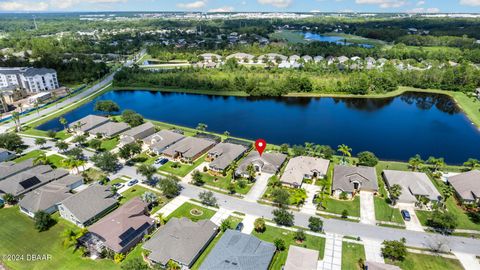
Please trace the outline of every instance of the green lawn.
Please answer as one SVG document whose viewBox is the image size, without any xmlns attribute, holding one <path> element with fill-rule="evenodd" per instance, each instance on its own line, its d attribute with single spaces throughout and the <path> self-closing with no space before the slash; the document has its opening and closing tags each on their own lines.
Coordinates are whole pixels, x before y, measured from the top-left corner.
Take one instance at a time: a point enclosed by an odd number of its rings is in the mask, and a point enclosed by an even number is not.
<svg viewBox="0 0 480 270">
<path fill-rule="evenodd" d="M 195 168 L 197 167 L 204 161 L 205 155 L 196 160 L 193 164 L 184 164 L 184 163 L 168 161 L 168 162 L 159 168 L 159 170 L 165 172 L 173 174 L 182 177 L 186 176 L 189 173 Z M 175 168 L 171 166 L 175 164 L 179 165 L 179 167 Z"/>
<path fill-rule="evenodd" d="M 71 248 L 69 249 L 63 248 L 61 235 L 64 230 L 68 228 L 74 228 L 75 226 L 60 218 L 57 224 L 47 231 L 39 233 L 34 228 L 34 223 L 32 219 L 20 213 L 18 207 L 11 208 L 5 208 L 0 210 L 0 254 L 17 254 L 25 256 L 23 261 L 11 261 L 3 260 L 3 262 L 9 269 L 23 270 L 21 269 L 29 270 L 36 269 L 34 270 L 67 269 L 107 269 L 120 269 L 120 265 L 118 265 L 109 260 L 97 260 L 95 261 L 81 257 L 80 252 L 76 252 Z M 26 261 L 27 254 L 47 254 L 52 256 L 52 260 L 40 261 Z"/>
<path fill-rule="evenodd" d="M 27 129 L 22 131 L 21 133 L 23 134 L 35 136 L 48 137 L 48 132 L 46 131 L 40 130 L 33 128 L 29 128 Z M 72 136 L 72 135 L 68 133 L 64 130 L 57 132 L 55 138 L 57 139 L 64 140 Z"/>
<path fill-rule="evenodd" d="M 351 243 L 347 242 L 344 241 L 342 247 L 342 269 L 355 270 L 362 270 L 358 263 L 358 262 L 361 257 L 365 262 L 365 253 L 364 246 L 360 244 Z"/>
<path fill-rule="evenodd" d="M 185 217 L 190 219 L 195 222 L 205 219 L 209 219 L 215 215 L 216 211 L 211 210 L 188 202 L 186 202 L 178 208 L 166 218 L 168 220 L 174 217 L 178 218 Z M 192 209 L 196 209 L 202 211 L 201 215 L 192 215 L 191 212 Z"/>
<path fill-rule="evenodd" d="M 113 185 L 119 183 L 124 183 L 122 184 L 126 183 L 126 181 L 120 178 L 115 178 L 117 179 L 114 179 L 108 182 L 108 185 Z"/>
<path fill-rule="evenodd" d="M 406 259 L 402 262 L 393 262 L 386 260 L 387 263 L 394 264 L 398 266 L 403 270 L 415 270 L 419 269 L 426 270 L 460 270 L 464 269 L 458 260 L 445 258 L 444 257 L 427 255 L 412 253 L 407 253 Z"/>
<path fill-rule="evenodd" d="M 348 211 L 348 215 L 351 216 L 356 217 L 360 217 L 360 200 L 359 196 L 355 196 L 354 200 L 338 200 L 329 197 L 325 199 L 324 207 L 325 205 L 326 209 L 322 209 L 323 211 L 338 214 L 342 214 L 343 211 L 346 210 Z"/>
<path fill-rule="evenodd" d="M 119 142 L 119 138 L 117 137 L 115 137 L 110 139 L 104 140 L 102 140 L 101 147 L 103 149 L 107 151 L 111 151 L 112 150 L 117 146 Z"/>
<path fill-rule="evenodd" d="M 34 159 L 42 154 L 44 152 L 41 150 L 33 150 L 13 160 L 14 162 L 18 163 L 24 161 L 28 159 Z"/>
<path fill-rule="evenodd" d="M 230 184 L 232 180 L 232 175 L 230 170 L 226 177 L 218 176 L 211 175 L 210 173 L 201 173 L 204 181 L 208 185 L 216 187 L 223 189 L 227 191 Z M 240 188 L 237 183 L 235 186 L 236 193 L 243 194 L 247 194 L 253 185 L 250 181 L 246 180 L 245 180 L 247 184 L 244 188 Z"/>
<path fill-rule="evenodd" d="M 451 197 L 447 199 L 446 206 L 449 212 L 454 214 L 458 223 L 457 229 L 461 229 L 478 230 L 480 231 L 480 223 L 474 223 L 469 217 L 456 202 L 456 198 Z M 427 211 L 423 211 L 417 210 L 416 213 L 420 221 L 423 226 L 427 226 L 427 221 L 433 212 Z"/>
<path fill-rule="evenodd" d="M 375 196 L 374 198 L 375 210 L 375 214 L 376 220 L 383 221 L 395 222 L 397 223 L 404 224 L 404 222 L 399 209 L 391 207 L 386 201 L 386 199 Z"/>
<path fill-rule="evenodd" d="M 253 230 L 252 234 L 262 240 L 273 243 L 275 239 L 279 238 L 284 240 L 287 248 L 283 251 L 277 252 L 274 257 L 270 269 L 275 270 L 280 270 L 284 264 L 285 264 L 288 252 L 288 246 L 293 245 L 304 247 L 311 249 L 318 250 L 319 252 L 319 259 L 323 259 L 325 246 L 325 238 L 309 235 L 307 235 L 306 240 L 302 243 L 298 243 L 294 240 L 294 236 L 295 232 L 267 225 L 265 232 L 259 233 Z"/>
<path fill-rule="evenodd" d="M 47 157 L 49 162 L 53 167 L 58 168 L 65 168 L 64 163 L 63 165 L 64 158 L 58 155 L 54 154 Z"/>
</svg>

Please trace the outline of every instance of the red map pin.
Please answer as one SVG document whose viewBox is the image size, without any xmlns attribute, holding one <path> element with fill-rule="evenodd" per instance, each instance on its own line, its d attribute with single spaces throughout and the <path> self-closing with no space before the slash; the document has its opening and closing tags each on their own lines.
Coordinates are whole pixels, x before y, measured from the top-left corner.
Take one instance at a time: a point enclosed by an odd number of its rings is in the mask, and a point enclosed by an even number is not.
<svg viewBox="0 0 480 270">
<path fill-rule="evenodd" d="M 263 139 L 257 139 L 255 142 L 255 147 L 258 152 L 260 155 L 261 156 L 266 147 L 267 144 L 265 140 Z"/>
</svg>

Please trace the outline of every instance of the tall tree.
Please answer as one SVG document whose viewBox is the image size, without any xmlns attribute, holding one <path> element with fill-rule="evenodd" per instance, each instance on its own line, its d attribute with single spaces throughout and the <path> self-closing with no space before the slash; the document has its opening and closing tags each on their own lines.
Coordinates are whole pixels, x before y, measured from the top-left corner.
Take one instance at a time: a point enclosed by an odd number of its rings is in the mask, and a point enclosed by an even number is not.
<svg viewBox="0 0 480 270">
<path fill-rule="evenodd" d="M 94 108 L 95 111 L 99 111 L 109 115 L 114 112 L 118 112 L 120 111 L 120 107 L 114 101 L 110 100 L 99 100 L 101 101 L 97 101 Z"/>
<path fill-rule="evenodd" d="M 37 145 L 41 147 L 39 148 L 43 148 L 47 141 L 46 140 L 46 139 L 38 137 L 37 139 L 36 137 L 34 142 L 36 146 Z"/>
<path fill-rule="evenodd" d="M 66 119 L 64 117 L 60 117 L 59 120 L 60 124 L 63 126 L 64 130 L 70 131 L 69 130 L 67 127 L 67 123 L 68 123 Z"/>
<path fill-rule="evenodd" d="M 408 162 L 410 167 L 413 171 L 415 171 L 419 170 L 424 163 L 424 162 L 419 154 L 418 154 L 413 157 L 410 158 Z"/>
<path fill-rule="evenodd" d="M 13 112 L 12 114 L 12 118 L 16 126 L 17 133 L 18 132 L 22 131 L 21 130 L 21 126 L 20 113 L 16 112 Z"/>
<path fill-rule="evenodd" d="M 391 201 L 392 199 L 392 204 L 395 205 L 398 199 L 402 193 L 402 187 L 400 185 L 396 184 L 395 184 L 391 186 L 389 190 Z"/>
<path fill-rule="evenodd" d="M 90 159 L 94 162 L 95 166 L 106 172 L 113 172 L 118 168 L 119 162 L 118 164 L 118 159 L 116 155 L 109 152 L 104 152 L 102 153 L 96 154 Z"/>
<path fill-rule="evenodd" d="M 147 181 L 151 181 L 153 176 L 157 171 L 157 169 L 152 165 L 142 164 L 138 167 L 137 168 L 137 173 L 145 177 L 146 177 Z"/>
<path fill-rule="evenodd" d="M 348 157 L 346 156 L 351 157 L 351 153 L 352 149 L 346 145 L 345 144 L 341 144 L 340 146 L 339 144 L 337 151 L 341 153 L 342 155 L 342 163 L 346 163 L 346 159 L 344 158 Z"/>
</svg>

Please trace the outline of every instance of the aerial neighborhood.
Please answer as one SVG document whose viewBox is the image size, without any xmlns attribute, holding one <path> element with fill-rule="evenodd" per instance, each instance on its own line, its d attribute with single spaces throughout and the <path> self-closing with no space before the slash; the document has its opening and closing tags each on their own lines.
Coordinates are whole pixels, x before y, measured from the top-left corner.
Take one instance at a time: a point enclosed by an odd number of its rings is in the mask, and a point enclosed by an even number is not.
<svg viewBox="0 0 480 270">
<path fill-rule="evenodd" d="M 257 1 L 264 8 L 275 7 L 275 12 L 236 12 L 237 6 L 216 7 L 212 1 L 165 2 L 165 7 L 175 7 L 183 11 L 161 12 L 107 12 L 102 9 L 138 5 L 138 10 L 146 5 L 141 1 L 83 1 L 73 1 L 52 9 L 53 1 L 38 3 L 28 0 L 0 6 L 0 211 L 0 270 L 20 269 L 193 270 L 443 270 L 480 269 L 480 31 L 480 15 L 463 13 L 465 5 L 474 8 L 472 1 L 462 1 L 460 12 L 439 13 L 424 1 L 418 1 L 416 10 L 403 10 L 406 1 L 317 1 L 323 5 L 367 5 L 380 12 L 318 12 L 282 12 L 297 7 L 292 1 Z M 55 12 L 62 10 L 74 11 L 82 5 L 98 12 Z"/>
</svg>

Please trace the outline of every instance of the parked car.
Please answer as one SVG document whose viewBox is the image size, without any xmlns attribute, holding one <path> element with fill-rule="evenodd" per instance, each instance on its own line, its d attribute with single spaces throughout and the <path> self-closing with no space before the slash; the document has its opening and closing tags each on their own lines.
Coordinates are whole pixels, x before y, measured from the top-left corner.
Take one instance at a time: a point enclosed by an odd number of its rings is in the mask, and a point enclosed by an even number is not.
<svg viewBox="0 0 480 270">
<path fill-rule="evenodd" d="M 130 180 L 127 184 L 128 186 L 132 186 L 138 183 L 139 181 L 136 179 L 132 179 L 134 180 Z"/>
<path fill-rule="evenodd" d="M 168 159 L 166 158 L 159 158 L 161 159 L 157 159 L 155 162 L 155 164 L 162 165 L 163 165 L 168 162 Z"/>
<path fill-rule="evenodd" d="M 236 229 L 234 230 L 241 231 L 242 231 L 244 227 L 244 225 L 241 221 L 236 227 Z"/>
<path fill-rule="evenodd" d="M 124 184 L 120 183 L 116 183 L 112 185 L 114 186 L 114 187 L 118 189 L 122 189 L 120 188 L 124 187 Z"/>
<path fill-rule="evenodd" d="M 411 218 L 410 214 L 408 210 L 401 210 L 401 212 L 402 216 L 405 221 L 410 221 L 411 219 Z"/>
</svg>

